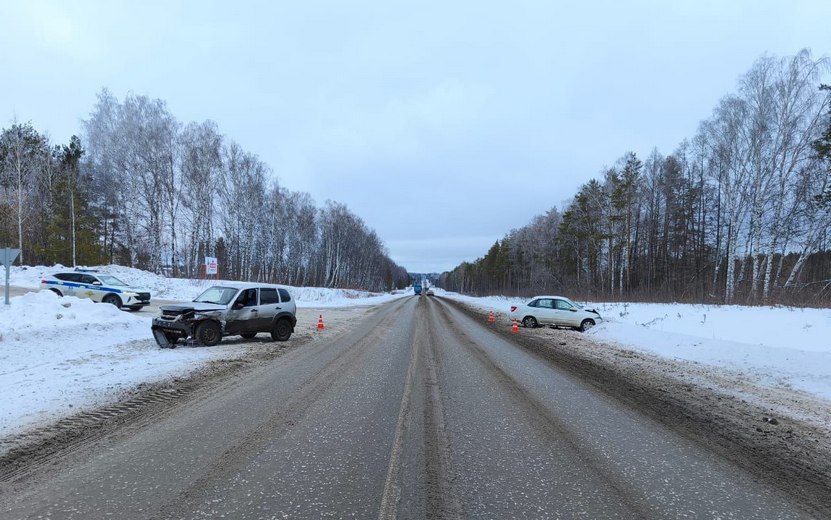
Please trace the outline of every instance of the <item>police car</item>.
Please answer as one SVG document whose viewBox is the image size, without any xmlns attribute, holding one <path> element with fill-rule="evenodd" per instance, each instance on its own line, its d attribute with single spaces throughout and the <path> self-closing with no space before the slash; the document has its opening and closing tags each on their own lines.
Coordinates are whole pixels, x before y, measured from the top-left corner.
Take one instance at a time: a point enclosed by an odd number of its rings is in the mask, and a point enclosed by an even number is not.
<svg viewBox="0 0 831 520">
<path fill-rule="evenodd" d="M 77 269 L 73 271 L 61 272 L 46 276 L 41 281 L 41 289 L 49 290 L 60 296 L 88 297 L 94 301 L 113 304 L 119 309 L 123 307 L 135 312 L 150 303 L 150 291 L 147 289 L 132 287 L 114 276 L 87 269 Z"/>
</svg>

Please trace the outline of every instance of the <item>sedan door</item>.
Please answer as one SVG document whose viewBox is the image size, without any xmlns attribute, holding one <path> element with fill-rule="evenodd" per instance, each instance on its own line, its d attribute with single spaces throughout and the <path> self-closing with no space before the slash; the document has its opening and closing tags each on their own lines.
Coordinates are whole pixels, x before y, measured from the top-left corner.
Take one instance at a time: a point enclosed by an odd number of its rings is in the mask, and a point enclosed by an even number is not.
<svg viewBox="0 0 831 520">
<path fill-rule="evenodd" d="M 561 299 L 554 299 L 556 325 L 571 327 L 577 327 L 580 323 L 580 317 L 577 308 L 568 301 Z"/>
<path fill-rule="evenodd" d="M 553 324 L 556 318 L 553 300 L 549 298 L 542 298 L 537 301 L 537 306 L 536 314 L 537 319 L 540 324 Z"/>
</svg>

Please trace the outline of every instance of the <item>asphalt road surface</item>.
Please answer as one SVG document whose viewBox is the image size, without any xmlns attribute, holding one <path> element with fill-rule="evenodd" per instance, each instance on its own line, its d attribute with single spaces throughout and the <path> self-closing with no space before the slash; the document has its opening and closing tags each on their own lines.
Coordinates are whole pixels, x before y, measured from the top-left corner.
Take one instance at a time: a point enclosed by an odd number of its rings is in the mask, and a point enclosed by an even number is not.
<svg viewBox="0 0 831 520">
<path fill-rule="evenodd" d="M 659 518 L 746 519 L 803 518 L 803 514 L 779 494 L 721 458 L 501 338 L 456 309 L 432 297 L 410 297 L 383 306 L 348 333 L 329 341 L 311 342 L 212 390 L 186 407 L 132 429 L 130 433 L 101 440 L 74 455 L 43 462 L 46 474 L 0 495 L 0 518 L 195 518 L 418 518 L 587 518 Z"/>
</svg>

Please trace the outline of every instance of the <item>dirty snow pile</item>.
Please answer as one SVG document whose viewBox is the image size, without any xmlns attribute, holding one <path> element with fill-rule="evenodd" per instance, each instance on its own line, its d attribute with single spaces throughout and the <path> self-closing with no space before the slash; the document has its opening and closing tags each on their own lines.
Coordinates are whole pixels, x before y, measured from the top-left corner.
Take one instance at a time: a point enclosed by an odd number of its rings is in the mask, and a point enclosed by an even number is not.
<svg viewBox="0 0 831 520">
<path fill-rule="evenodd" d="M 588 332 L 592 336 L 630 349 L 659 355 L 664 357 L 700 363 L 712 367 L 737 371 L 753 382 L 772 388 L 795 389 L 831 400 L 831 310 L 775 306 L 765 307 L 677 304 L 615 303 L 589 303 L 599 311 L 605 321 Z M 476 298 L 450 293 L 442 293 L 447 296 L 485 309 L 507 314 L 511 306 L 529 301 L 521 298 L 491 297 Z"/>
</svg>

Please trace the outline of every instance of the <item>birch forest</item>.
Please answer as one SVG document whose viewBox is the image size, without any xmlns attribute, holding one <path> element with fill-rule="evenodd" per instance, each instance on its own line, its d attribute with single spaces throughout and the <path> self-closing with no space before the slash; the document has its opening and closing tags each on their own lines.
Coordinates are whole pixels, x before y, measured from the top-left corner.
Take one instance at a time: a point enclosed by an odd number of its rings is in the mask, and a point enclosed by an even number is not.
<svg viewBox="0 0 831 520">
<path fill-rule="evenodd" d="M 554 208 L 496 242 L 481 259 L 463 263 L 440 277 L 440 287 L 472 294 L 563 294 L 585 300 L 673 301 L 686 302 L 829 305 L 831 301 L 831 255 L 829 231 L 831 221 L 831 90 L 821 82 L 830 69 L 828 59 L 814 59 L 806 49 L 791 57 L 762 56 L 740 79 L 735 91 L 723 97 L 708 118 L 668 156 L 654 150 L 642 158 L 630 151 L 581 187 L 564 209 Z"/>
<path fill-rule="evenodd" d="M 290 285 L 386 290 L 408 284 L 407 271 L 390 260 L 384 244 L 377 234 L 343 204 L 329 201 L 319 208 L 308 193 L 291 191 L 279 185 L 267 164 L 221 133 L 214 122 L 181 124 L 168 110 L 164 101 L 128 94 L 122 102 L 103 89 L 78 138 L 74 135 L 68 144 L 55 144 L 28 123 L 14 122 L 0 133 L 0 247 L 20 247 L 19 265 L 92 265 L 114 263 L 179 277 L 203 277 L 205 256 L 218 257 L 221 278 L 282 283 Z"/>
</svg>

